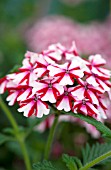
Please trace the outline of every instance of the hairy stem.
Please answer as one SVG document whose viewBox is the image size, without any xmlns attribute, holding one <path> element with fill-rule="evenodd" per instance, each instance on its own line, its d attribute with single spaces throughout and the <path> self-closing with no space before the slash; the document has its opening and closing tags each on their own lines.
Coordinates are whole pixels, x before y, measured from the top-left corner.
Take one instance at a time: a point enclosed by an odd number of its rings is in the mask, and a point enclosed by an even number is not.
<svg viewBox="0 0 111 170">
<path fill-rule="evenodd" d="M 87 170 L 100 162 L 108 158 L 109 157 L 111 157 L 111 151 L 108 152 L 104 154 L 99 157 L 98 157 L 92 161 L 88 163 L 81 168 L 79 169 L 82 170 Z"/>
<path fill-rule="evenodd" d="M 24 161 L 26 166 L 26 170 L 31 170 L 30 160 L 28 155 L 27 151 L 23 137 L 21 137 L 19 130 L 19 128 L 16 121 L 13 116 L 12 114 L 2 99 L 0 97 L 0 106 L 6 115 L 12 126 L 15 132 L 15 134 L 14 134 L 21 148 L 22 153 L 24 158 Z"/>
<path fill-rule="evenodd" d="M 49 157 L 52 144 L 54 136 L 55 131 L 58 121 L 58 116 L 56 116 L 54 120 L 53 124 L 50 130 L 48 138 L 45 149 L 44 155 L 44 159 L 46 159 L 46 161 Z"/>
</svg>

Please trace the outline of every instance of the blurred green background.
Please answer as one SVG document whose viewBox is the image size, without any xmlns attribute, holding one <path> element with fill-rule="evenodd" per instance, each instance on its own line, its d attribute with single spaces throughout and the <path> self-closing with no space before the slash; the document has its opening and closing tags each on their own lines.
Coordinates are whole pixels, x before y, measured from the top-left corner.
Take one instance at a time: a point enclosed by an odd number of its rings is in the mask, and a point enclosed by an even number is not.
<svg viewBox="0 0 111 170">
<path fill-rule="evenodd" d="M 101 21 L 105 20 L 110 13 L 110 0 L 84 0 L 79 3 L 75 5 L 71 5 L 63 2 L 63 0 L 0 0 L 0 77 L 2 77 L 12 69 L 16 65 L 21 65 L 22 60 L 24 56 L 24 54 L 28 49 L 27 45 L 22 36 L 22 31 L 27 25 L 33 23 L 39 19 L 48 15 L 56 15 L 60 14 L 68 17 L 79 22 L 89 23 L 91 21 Z M 21 153 L 18 145 L 14 142 L 10 142 L 1 146 L 0 147 L 0 170 L 20 170 L 25 169 L 22 159 Z M 81 133 L 87 136 L 87 141 L 91 143 L 96 140 L 91 138 L 91 136 L 85 133 L 85 129 L 81 128 L 76 125 L 71 125 L 71 126 L 67 123 L 63 123 L 60 127 L 57 137 L 64 149 L 63 150 L 68 153 L 69 151 L 70 155 L 71 148 L 75 149 L 76 147 L 72 141 L 77 132 L 75 133 L 73 132 L 75 128 Z M 33 132 L 29 137 L 27 141 L 27 144 L 32 162 L 35 162 L 39 160 L 43 152 L 48 131 L 47 131 L 41 135 L 37 132 Z M 18 114 L 16 110 L 17 106 L 13 106 L 15 107 L 10 108 L 19 125 L 25 127 L 29 126 L 29 120 L 23 117 L 21 113 Z M 5 127 L 9 127 L 10 125 L 2 110 L 0 113 L 0 129 L 1 133 Z M 66 133 L 62 133 L 65 129 L 68 135 L 66 140 Z M 80 147 L 78 152 L 76 149 L 77 154 L 80 155 Z M 59 161 L 55 164 L 62 166 Z M 71 140 L 67 141 L 68 137 Z M 77 143 L 78 147 L 81 145 Z M 39 152 L 35 152 L 36 149 Z M 105 170 L 108 168 L 106 166 Z M 5 95 L 2 96 L 5 98 Z M 61 134 L 61 138 L 59 135 Z M 64 169 L 65 170 L 65 166 Z"/>
</svg>

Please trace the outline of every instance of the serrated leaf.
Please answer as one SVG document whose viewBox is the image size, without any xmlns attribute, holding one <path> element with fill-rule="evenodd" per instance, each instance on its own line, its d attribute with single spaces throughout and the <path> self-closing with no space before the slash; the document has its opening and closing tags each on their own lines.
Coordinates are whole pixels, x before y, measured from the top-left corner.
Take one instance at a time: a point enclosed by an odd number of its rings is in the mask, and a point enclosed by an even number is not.
<svg viewBox="0 0 111 170">
<path fill-rule="evenodd" d="M 111 144 L 109 143 L 101 144 L 97 143 L 91 147 L 90 146 L 89 144 L 86 144 L 86 147 L 82 149 L 83 163 L 83 165 L 87 164 L 87 163 L 92 161 L 98 157 L 106 153 L 110 150 L 111 150 Z M 109 158 L 105 160 L 104 161 L 99 163 L 100 164 L 102 164 L 106 162 L 107 160 L 108 162 L 111 161 L 111 158 Z"/>
<path fill-rule="evenodd" d="M 78 168 L 81 168 L 82 166 L 81 160 L 76 157 L 73 157 L 75 161 L 75 163 L 76 163 Z"/>
<path fill-rule="evenodd" d="M 33 164 L 33 169 L 36 170 L 59 170 L 55 168 L 50 161 L 43 160 L 43 162 L 40 162 Z"/>
<path fill-rule="evenodd" d="M 82 166 L 81 162 L 78 158 L 71 156 L 66 155 L 68 154 L 63 154 L 62 158 L 64 162 L 65 162 L 67 167 L 68 167 L 69 170 L 77 170 L 79 166 L 80 169 Z"/>
</svg>

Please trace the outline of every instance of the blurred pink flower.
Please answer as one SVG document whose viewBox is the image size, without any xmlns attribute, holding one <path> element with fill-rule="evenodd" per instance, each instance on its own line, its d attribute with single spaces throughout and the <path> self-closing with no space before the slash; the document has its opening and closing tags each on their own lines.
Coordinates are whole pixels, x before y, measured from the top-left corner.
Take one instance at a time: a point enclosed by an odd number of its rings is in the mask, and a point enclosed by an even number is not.
<svg viewBox="0 0 111 170">
<path fill-rule="evenodd" d="M 84 127 L 89 134 L 94 138 L 95 138 L 95 139 L 100 137 L 100 133 L 95 127 L 90 124 L 88 124 L 88 123 L 81 120 L 77 118 L 67 115 L 60 115 L 59 118 L 59 123 L 62 122 L 68 122 L 75 123 L 82 127 Z M 54 120 L 54 116 L 52 113 L 51 115 L 38 125 L 35 127 L 35 131 L 36 130 L 42 133 L 43 132 L 48 128 L 49 129 L 52 125 Z"/>
<path fill-rule="evenodd" d="M 35 52 L 42 51 L 42 50 L 47 48 L 50 44 L 54 44 L 58 42 L 59 42 L 63 45 L 67 47 L 70 47 L 72 43 L 73 39 L 73 32 L 74 26 L 72 21 L 61 16 L 52 16 L 44 18 L 33 25 L 26 33 L 26 37 L 27 43 L 31 49 L 33 49 Z"/>
<path fill-rule="evenodd" d="M 52 149 L 52 155 L 56 158 L 60 157 L 62 155 L 63 151 L 63 147 L 61 143 L 57 141 L 54 143 L 54 147 Z"/>
<path fill-rule="evenodd" d="M 75 41 L 78 49 L 79 54 L 85 55 L 94 54 L 100 53 L 101 54 L 105 57 L 108 62 L 107 66 L 110 67 L 111 56 L 111 52 L 110 48 L 111 44 L 111 17 L 109 17 L 104 23 L 94 22 L 89 24 L 81 24 L 73 21 L 67 18 L 60 16 L 50 16 L 45 18 L 44 18 L 33 25 L 26 33 L 26 39 L 27 43 L 31 50 L 33 50 L 36 52 L 41 51 L 49 46 L 50 44 L 59 42 L 62 43 L 67 49 L 70 46 L 72 41 Z"/>
</svg>

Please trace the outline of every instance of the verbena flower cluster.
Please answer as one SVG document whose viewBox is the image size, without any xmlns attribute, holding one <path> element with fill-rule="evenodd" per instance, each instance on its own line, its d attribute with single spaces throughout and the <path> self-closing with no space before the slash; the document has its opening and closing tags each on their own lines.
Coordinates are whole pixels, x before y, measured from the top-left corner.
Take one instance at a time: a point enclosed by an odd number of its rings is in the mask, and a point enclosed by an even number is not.
<svg viewBox="0 0 111 170">
<path fill-rule="evenodd" d="M 102 67 L 107 63 L 99 54 L 89 56 L 88 60 L 83 59 L 79 56 L 74 42 L 73 41 L 71 48 L 67 49 L 59 43 L 57 44 L 50 45 L 47 50 L 45 50 L 40 53 L 27 52 L 24 59 L 21 67 L 20 67 L 18 72 L 12 73 L 5 76 L 4 78 L 0 79 L 0 92 L 2 95 L 7 89 L 9 94 L 6 100 L 9 102 L 9 105 L 14 105 L 17 101 L 19 105 L 18 112 L 23 112 L 24 116 L 28 117 L 34 115 L 40 119 L 43 115 L 49 115 L 51 104 L 58 109 L 56 110 L 63 110 L 66 112 L 73 111 L 71 112 L 85 114 L 100 120 L 106 118 L 106 112 L 107 108 L 104 101 L 104 96 L 107 92 L 111 99 L 111 95 L 110 88 L 111 90 L 110 75 L 110 71 Z"/>
</svg>

